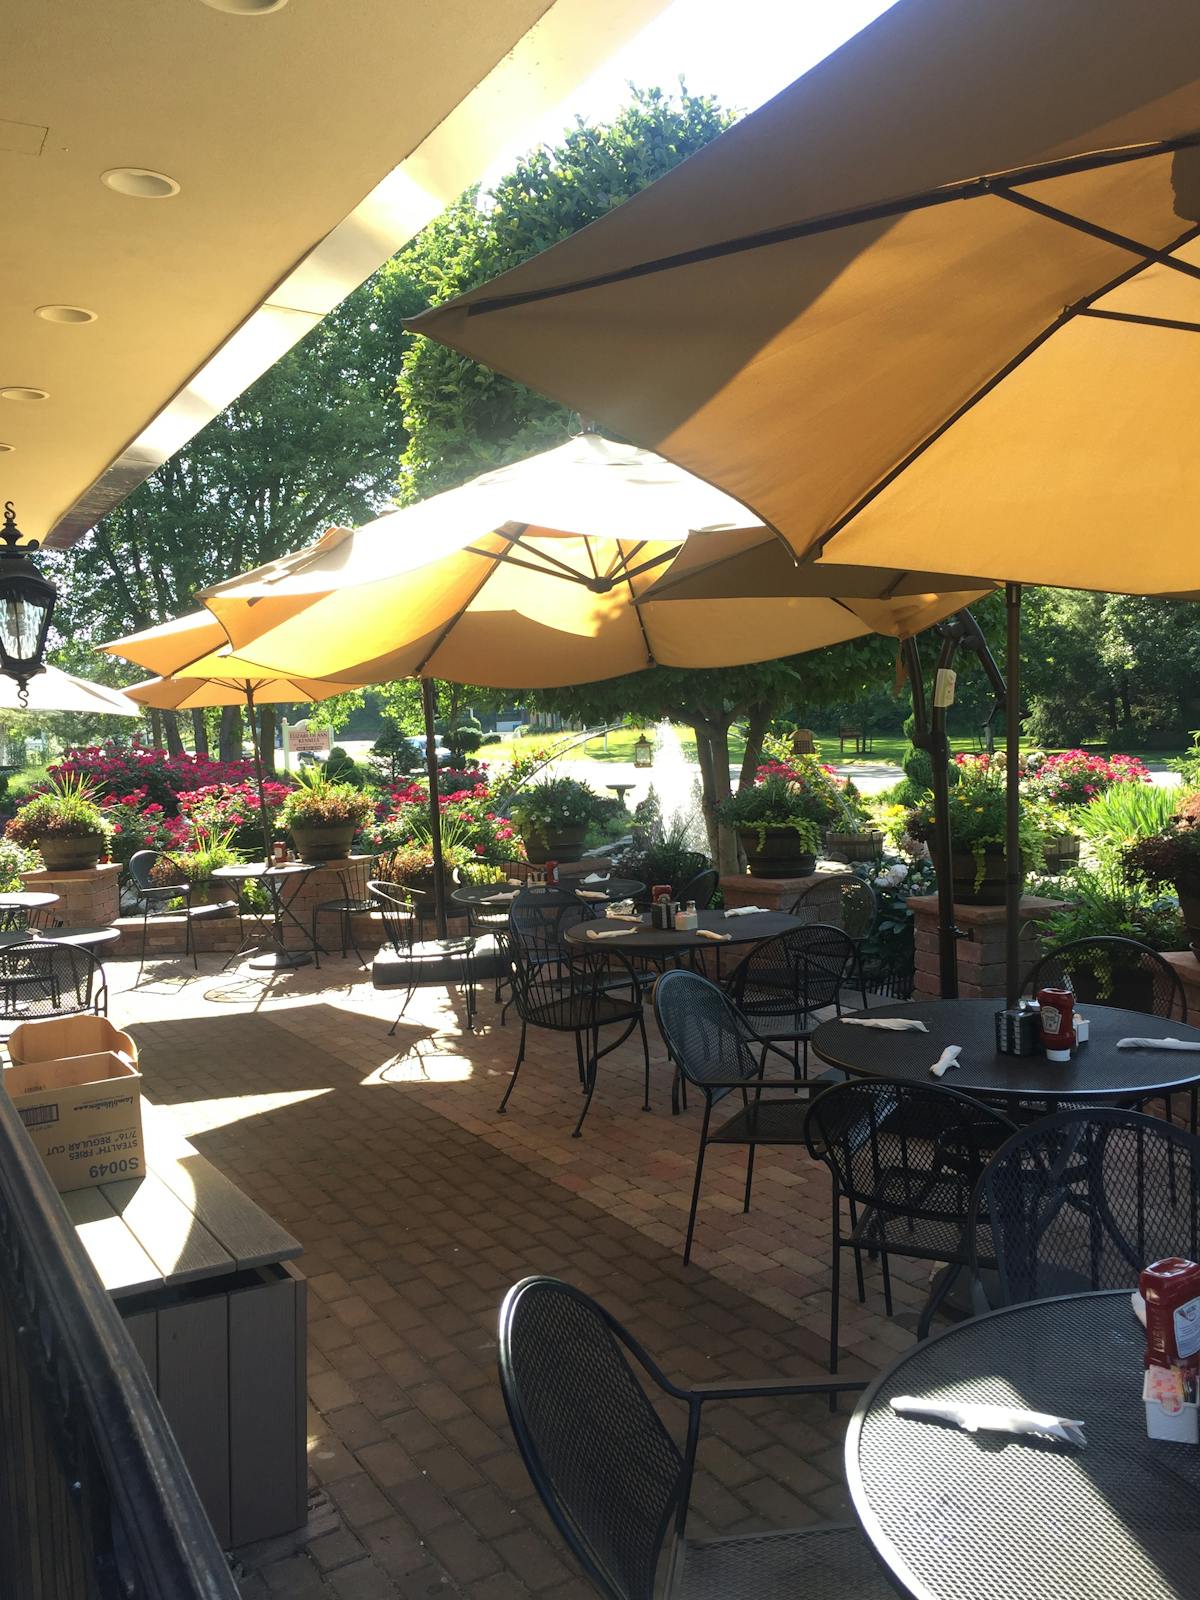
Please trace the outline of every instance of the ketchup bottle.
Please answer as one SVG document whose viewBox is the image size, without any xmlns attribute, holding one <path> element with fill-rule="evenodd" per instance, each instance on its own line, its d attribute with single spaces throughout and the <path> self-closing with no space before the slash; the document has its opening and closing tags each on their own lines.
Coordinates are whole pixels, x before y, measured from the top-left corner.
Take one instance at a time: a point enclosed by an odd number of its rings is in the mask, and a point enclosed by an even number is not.
<svg viewBox="0 0 1200 1600">
<path fill-rule="evenodd" d="M 1180 1367 L 1194 1379 L 1200 1367 L 1200 1265 L 1179 1257 L 1163 1259 L 1145 1268 L 1140 1274 L 1139 1289 L 1146 1304 L 1146 1338 L 1145 1367 Z"/>
<path fill-rule="evenodd" d="M 1074 994 L 1067 988 L 1043 987 L 1037 991 L 1040 1037 L 1047 1059 L 1056 1062 L 1065 1062 L 1071 1060 L 1071 1051 L 1075 1043 L 1074 1014 Z"/>
<path fill-rule="evenodd" d="M 558 864 L 556 860 L 547 860 L 544 864 L 544 875 L 546 883 L 552 884 L 557 882 L 557 872 Z"/>
</svg>

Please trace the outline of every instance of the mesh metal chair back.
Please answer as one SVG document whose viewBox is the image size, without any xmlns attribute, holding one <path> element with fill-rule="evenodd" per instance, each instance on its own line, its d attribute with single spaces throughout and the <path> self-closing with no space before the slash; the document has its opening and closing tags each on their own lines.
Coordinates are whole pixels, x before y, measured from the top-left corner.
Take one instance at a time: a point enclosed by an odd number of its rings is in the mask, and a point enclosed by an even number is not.
<svg viewBox="0 0 1200 1600">
<path fill-rule="evenodd" d="M 855 946 L 842 929 L 819 923 L 782 933 L 755 946 L 730 976 L 728 987 L 733 1000 L 753 1025 L 760 1019 L 779 1017 L 790 1019 L 838 1003 L 841 988 L 855 963 Z"/>
<path fill-rule="evenodd" d="M 654 1010 L 659 1029 L 671 1055 L 685 1079 L 698 1086 L 758 1076 L 761 1046 L 753 1047 L 753 1035 L 725 992 L 696 972 L 676 968 L 661 975 L 654 988 Z"/>
<path fill-rule="evenodd" d="M 810 885 L 792 904 L 789 913 L 808 923 L 819 923 L 839 928 L 858 944 L 874 930 L 877 914 L 877 901 L 873 890 L 862 878 L 848 874 Z"/>
<path fill-rule="evenodd" d="M 412 894 L 402 886 L 378 880 L 368 880 L 367 891 L 376 909 L 380 912 L 386 940 L 396 954 L 411 953 L 419 932 L 420 911 Z"/>
<path fill-rule="evenodd" d="M 805 1130 L 810 1154 L 830 1167 L 840 1192 L 852 1202 L 931 1222 L 966 1221 L 972 1190 L 998 1137 L 1013 1128 L 1007 1118 L 965 1095 L 940 1086 L 871 1079 L 838 1084 L 822 1093 L 810 1106 Z"/>
<path fill-rule="evenodd" d="M 666 1390 L 666 1382 L 645 1353 L 600 1305 L 572 1287 L 551 1278 L 530 1278 L 511 1289 L 501 1308 L 499 1334 L 499 1379 L 516 1441 L 534 1484 L 564 1539 L 602 1592 L 614 1600 L 651 1600 L 660 1559 L 684 1488 L 683 1457 L 655 1410 L 630 1360 L 631 1354 L 655 1383 Z"/>
<path fill-rule="evenodd" d="M 107 993 L 102 965 L 89 950 L 71 945 L 39 941 L 0 947 L 0 1015 L 10 1019 L 34 1020 L 103 1010 Z"/>
<path fill-rule="evenodd" d="M 592 906 L 567 891 L 549 890 L 543 893 L 522 891 L 509 909 L 507 947 L 512 962 L 514 1003 L 519 1017 L 534 1022 L 558 1017 L 564 1024 L 576 1018 L 576 1011 L 564 1003 L 573 995 L 592 992 L 594 974 L 582 950 L 577 956 L 563 943 L 566 929 L 594 918 Z"/>
<path fill-rule="evenodd" d="M 677 898 L 684 907 L 694 900 L 698 911 L 710 908 L 719 881 L 719 872 L 714 868 L 706 868 L 696 874 L 681 886 Z"/>
<path fill-rule="evenodd" d="M 1083 1000 L 1162 1017 L 1187 1018 L 1186 994 L 1179 976 L 1157 951 L 1139 941 L 1113 936 L 1100 936 L 1070 942 L 1044 954 L 1024 979 L 1023 992 L 1033 992 L 1045 985 L 1070 988 Z"/>
<path fill-rule="evenodd" d="M 997 1306 L 1092 1289 L 1135 1287 L 1141 1267 L 1164 1257 L 1182 1255 L 1196 1260 L 1200 1242 L 1200 1140 L 1158 1118 L 1112 1109 L 1065 1111 L 1039 1120 L 1012 1137 L 997 1151 L 983 1172 L 973 1206 L 972 1225 L 982 1213 L 990 1231 L 982 1252 L 994 1256 L 996 1277 L 982 1280 L 987 1299 Z"/>
</svg>

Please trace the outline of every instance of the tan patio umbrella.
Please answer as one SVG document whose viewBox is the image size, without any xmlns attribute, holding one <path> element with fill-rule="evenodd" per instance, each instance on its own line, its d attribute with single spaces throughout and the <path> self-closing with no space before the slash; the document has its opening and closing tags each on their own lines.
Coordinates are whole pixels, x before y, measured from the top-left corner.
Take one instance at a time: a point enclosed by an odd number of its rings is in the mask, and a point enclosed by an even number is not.
<svg viewBox="0 0 1200 1600">
<path fill-rule="evenodd" d="M 227 653 L 214 664 L 214 670 L 203 678 L 180 679 L 162 675 L 125 689 L 130 699 L 148 707 L 174 710 L 234 705 L 245 706 L 250 727 L 266 859 L 271 857 L 272 843 L 265 802 L 264 777 L 255 705 L 267 703 L 318 702 L 360 686 L 313 679 L 266 674 Z M 157 660 L 167 673 L 189 664 L 199 653 L 212 654 L 216 640 L 225 641 L 224 633 L 207 613 L 196 613 L 98 647 L 140 666 Z"/>
</svg>

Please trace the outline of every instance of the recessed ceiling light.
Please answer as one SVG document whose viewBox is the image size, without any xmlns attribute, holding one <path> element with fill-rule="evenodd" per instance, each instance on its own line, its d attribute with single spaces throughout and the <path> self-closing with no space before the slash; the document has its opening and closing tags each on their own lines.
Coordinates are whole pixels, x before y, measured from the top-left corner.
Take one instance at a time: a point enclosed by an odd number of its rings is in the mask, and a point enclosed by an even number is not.
<svg viewBox="0 0 1200 1600">
<path fill-rule="evenodd" d="M 36 401 L 43 401 L 49 398 L 48 392 L 37 388 L 21 386 L 0 387 L 0 399 L 31 402 Z"/>
<path fill-rule="evenodd" d="M 116 192 L 130 197 L 152 199 L 172 197 L 180 192 L 180 184 L 170 176 L 150 170 L 134 167 L 120 167 L 107 170 L 101 174 L 101 182 Z"/>
<path fill-rule="evenodd" d="M 97 314 L 87 308 L 63 304 L 48 304 L 36 308 L 35 315 L 48 322 L 67 325 L 84 324 L 97 320 Z"/>
<path fill-rule="evenodd" d="M 262 15 L 281 10 L 289 0 L 202 0 L 212 9 L 233 15 Z"/>
</svg>

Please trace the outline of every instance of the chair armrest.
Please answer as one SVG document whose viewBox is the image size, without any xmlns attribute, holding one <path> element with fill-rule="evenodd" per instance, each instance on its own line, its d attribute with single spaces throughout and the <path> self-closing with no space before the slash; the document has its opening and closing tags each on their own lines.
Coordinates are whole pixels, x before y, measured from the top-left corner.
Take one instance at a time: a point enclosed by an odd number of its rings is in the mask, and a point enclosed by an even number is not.
<svg viewBox="0 0 1200 1600">
<path fill-rule="evenodd" d="M 783 1378 L 755 1380 L 743 1383 L 703 1383 L 695 1385 L 687 1391 L 689 1398 L 699 1403 L 716 1399 L 741 1399 L 787 1395 L 814 1395 L 827 1396 L 834 1394 L 862 1392 L 867 1386 L 867 1381 L 840 1380 L 806 1383 Z"/>
<path fill-rule="evenodd" d="M 798 1086 L 805 1086 L 805 1080 L 794 1076 L 783 1080 L 764 1079 L 756 1076 L 744 1078 L 737 1078 L 730 1080 L 715 1080 L 711 1079 L 695 1080 L 701 1089 L 737 1089 L 756 1090 L 762 1088 L 778 1088 L 794 1091 Z"/>
</svg>

